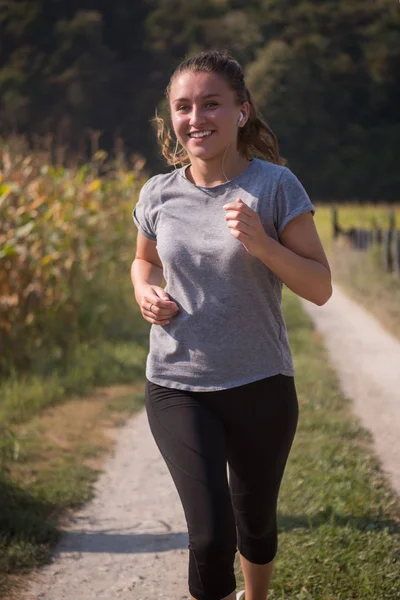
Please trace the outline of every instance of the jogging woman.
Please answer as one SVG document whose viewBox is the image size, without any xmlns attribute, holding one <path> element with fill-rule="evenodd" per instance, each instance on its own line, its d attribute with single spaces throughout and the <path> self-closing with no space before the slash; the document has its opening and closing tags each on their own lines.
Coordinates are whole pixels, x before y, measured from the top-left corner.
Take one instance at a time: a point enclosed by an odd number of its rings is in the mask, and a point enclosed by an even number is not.
<svg viewBox="0 0 400 600">
<path fill-rule="evenodd" d="M 172 130 L 157 116 L 158 134 L 164 158 L 175 167 L 170 173 L 153 176 L 142 188 L 132 217 L 138 229 L 136 254 L 131 273 L 136 298 L 144 318 L 152 324 L 146 368 L 146 409 L 151 431 L 173 479 L 183 506 L 189 534 L 189 591 L 194 600 L 266 600 L 277 546 L 277 497 L 298 422 L 298 408 L 292 359 L 281 304 L 282 284 L 317 305 L 322 305 L 332 296 L 330 269 L 313 221 L 314 207 L 301 183 L 280 158 L 276 136 L 258 114 L 238 62 L 223 52 L 207 51 L 185 61 L 176 68 L 166 89 Z M 236 593 L 234 560 L 238 549 L 246 589 Z"/>
</svg>

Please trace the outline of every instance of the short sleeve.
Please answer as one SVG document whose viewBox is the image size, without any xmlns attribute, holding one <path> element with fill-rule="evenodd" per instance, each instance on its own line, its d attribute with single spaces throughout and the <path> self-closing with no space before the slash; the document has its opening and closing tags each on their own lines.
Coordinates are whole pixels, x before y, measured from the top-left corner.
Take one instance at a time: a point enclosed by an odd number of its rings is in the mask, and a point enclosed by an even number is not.
<svg viewBox="0 0 400 600">
<path fill-rule="evenodd" d="M 151 179 L 149 179 L 140 190 L 138 202 L 132 212 L 132 218 L 140 233 L 147 238 L 153 241 L 157 241 L 156 232 L 156 201 L 151 184 Z"/>
<path fill-rule="evenodd" d="M 275 201 L 275 225 L 279 235 L 281 234 L 288 223 L 296 217 L 308 212 L 315 214 L 315 208 L 303 186 L 299 180 L 289 169 L 285 167 L 278 183 Z"/>
</svg>

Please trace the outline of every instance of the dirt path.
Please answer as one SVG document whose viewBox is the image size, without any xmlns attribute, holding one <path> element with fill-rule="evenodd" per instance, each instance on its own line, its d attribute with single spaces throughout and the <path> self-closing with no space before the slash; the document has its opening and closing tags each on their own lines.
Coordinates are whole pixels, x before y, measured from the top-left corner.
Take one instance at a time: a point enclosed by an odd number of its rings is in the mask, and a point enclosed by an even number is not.
<svg viewBox="0 0 400 600">
<path fill-rule="evenodd" d="M 150 432 L 145 411 L 141 410 L 121 431 L 114 454 L 104 466 L 104 471 L 97 481 L 95 499 L 73 517 L 68 532 L 58 546 L 53 563 L 36 573 L 29 591 L 22 595 L 21 600 L 40 598 L 44 600 L 185 600 L 189 598 L 187 590 L 187 553 L 188 539 L 183 510 L 173 483 Z"/>
<path fill-rule="evenodd" d="M 387 333 L 373 317 L 346 296 L 336 285 L 333 296 L 325 306 L 319 307 L 306 301 L 302 304 L 312 319 L 317 329 L 322 335 L 333 365 L 336 369 L 340 379 L 342 389 L 346 396 L 353 401 L 353 409 L 363 424 L 373 435 L 376 454 L 380 458 L 383 469 L 387 474 L 394 490 L 400 495 L 400 341 Z"/>
</svg>

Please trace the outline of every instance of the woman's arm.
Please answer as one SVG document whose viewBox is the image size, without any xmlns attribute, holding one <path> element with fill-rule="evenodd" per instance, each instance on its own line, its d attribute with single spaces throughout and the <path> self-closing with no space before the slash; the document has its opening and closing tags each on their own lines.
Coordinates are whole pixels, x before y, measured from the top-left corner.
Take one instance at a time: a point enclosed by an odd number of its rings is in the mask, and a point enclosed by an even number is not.
<svg viewBox="0 0 400 600">
<path fill-rule="evenodd" d="M 280 278 L 287 287 L 300 296 L 318 305 L 324 305 L 332 295 L 331 274 L 329 265 L 317 232 L 311 212 L 300 215 L 289 221 L 280 236 L 281 243 L 270 237 L 265 231 L 258 214 L 239 199 L 235 202 L 227 204 L 223 207 L 227 212 L 225 218 L 233 236 L 242 242 L 248 252 L 258 258 Z"/>
<path fill-rule="evenodd" d="M 139 304 L 143 293 L 143 289 L 153 285 L 161 287 L 163 280 L 163 271 L 161 267 L 145 259 L 136 257 L 133 262 L 131 268 L 131 279 L 135 294 L 135 298 Z"/>
<path fill-rule="evenodd" d="M 152 324 L 161 325 L 169 324 L 171 318 L 176 315 L 179 309 L 175 302 L 170 300 L 169 296 L 161 286 L 164 280 L 163 273 L 163 266 L 157 251 L 156 242 L 150 240 L 138 232 L 137 241 L 136 255 L 131 267 L 131 279 L 135 294 L 136 300 L 141 310 L 143 317 Z"/>
<path fill-rule="evenodd" d="M 265 237 L 263 251 L 259 257 L 261 261 L 276 274 L 288 288 L 298 295 L 320 306 L 326 303 L 332 295 L 332 288 L 330 267 L 317 232 L 311 211 L 295 218 L 287 224 L 280 237 L 281 243 L 268 236 Z"/>
<path fill-rule="evenodd" d="M 163 282 L 163 266 L 156 248 L 156 243 L 150 240 L 138 232 L 137 239 L 136 255 L 131 267 L 131 280 L 134 288 L 136 301 L 140 304 L 143 288 L 147 288 L 152 285 L 161 286 Z"/>
</svg>

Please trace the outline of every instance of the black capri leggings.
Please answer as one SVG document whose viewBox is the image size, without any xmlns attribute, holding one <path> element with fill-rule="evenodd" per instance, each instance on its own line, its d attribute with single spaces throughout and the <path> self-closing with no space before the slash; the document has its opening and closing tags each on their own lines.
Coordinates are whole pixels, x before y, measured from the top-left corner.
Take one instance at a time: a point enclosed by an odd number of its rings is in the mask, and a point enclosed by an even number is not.
<svg viewBox="0 0 400 600">
<path fill-rule="evenodd" d="M 234 564 L 236 547 L 247 560 L 257 564 L 264 564 L 273 560 L 277 551 L 277 502 L 280 485 L 297 426 L 298 416 L 298 404 L 294 378 L 280 374 L 237 387 L 212 392 L 195 392 L 165 387 L 146 380 L 146 409 L 151 432 L 171 474 L 183 506 L 189 534 L 189 591 L 196 600 L 220 600 L 234 591 L 236 587 Z"/>
</svg>

